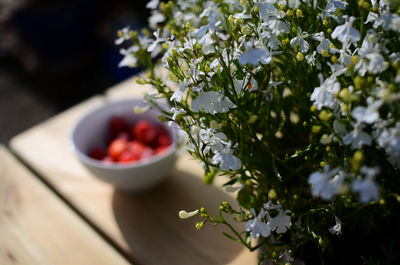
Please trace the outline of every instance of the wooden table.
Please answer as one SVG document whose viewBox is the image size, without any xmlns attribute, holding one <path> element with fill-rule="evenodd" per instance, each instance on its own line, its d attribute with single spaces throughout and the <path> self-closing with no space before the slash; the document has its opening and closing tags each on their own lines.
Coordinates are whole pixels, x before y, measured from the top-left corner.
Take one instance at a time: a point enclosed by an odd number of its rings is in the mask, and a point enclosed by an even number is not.
<svg viewBox="0 0 400 265">
<path fill-rule="evenodd" d="M 0 263 L 13 264 L 149 264 L 175 264 L 179 265 L 196 264 L 257 264 L 256 253 L 251 253 L 241 245 L 226 238 L 222 233 L 227 228 L 206 226 L 200 232 L 193 227 L 198 217 L 184 220 L 179 219 L 178 211 L 182 209 L 189 210 L 203 206 L 214 213 L 221 201 L 228 201 L 235 205 L 233 197 L 215 186 L 208 186 L 200 182 L 203 172 L 198 162 L 185 155 L 179 159 L 175 170 L 167 179 L 154 189 L 141 195 L 126 194 L 99 180 L 88 172 L 78 161 L 69 147 L 68 141 L 72 126 L 86 112 L 108 101 L 120 98 L 140 96 L 148 87 L 138 86 L 132 78 L 110 89 L 104 95 L 98 95 L 14 137 L 10 143 L 12 154 L 3 147 L 0 148 Z M 16 160 L 15 155 L 22 161 Z"/>
</svg>

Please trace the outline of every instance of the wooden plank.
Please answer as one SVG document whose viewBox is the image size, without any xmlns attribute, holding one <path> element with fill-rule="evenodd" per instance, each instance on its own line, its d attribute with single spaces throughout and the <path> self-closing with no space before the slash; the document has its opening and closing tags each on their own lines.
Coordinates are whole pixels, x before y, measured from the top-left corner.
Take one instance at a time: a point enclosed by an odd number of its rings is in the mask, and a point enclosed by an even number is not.
<svg viewBox="0 0 400 265">
<path fill-rule="evenodd" d="M 204 206 L 210 209 L 214 209 L 218 207 L 217 203 L 226 200 L 235 203 L 231 196 L 214 187 L 204 185 L 201 181 L 203 172 L 198 162 L 191 159 L 186 155 L 182 156 L 177 163 L 176 170 L 159 186 L 150 192 L 140 195 L 134 195 L 124 194 L 115 190 L 111 186 L 100 181 L 88 172 L 78 161 L 68 147 L 68 138 L 73 125 L 87 110 L 105 101 L 140 95 L 146 89 L 137 85 L 133 79 L 129 80 L 109 90 L 106 98 L 94 98 L 75 107 L 13 138 L 11 142 L 11 148 L 36 171 L 40 174 L 81 213 L 125 251 L 132 261 L 142 264 L 242 264 L 256 264 L 256 254 L 250 252 L 241 245 L 226 238 L 222 235 L 223 227 L 212 228 L 207 227 L 202 231 L 195 230 L 194 224 L 197 219 L 182 220 L 178 218 L 177 212 L 182 209 L 190 210 L 197 207 Z"/>
<path fill-rule="evenodd" d="M 1 264 L 93 264 L 128 264 L 128 262 L 107 243 L 90 227 L 50 190 L 15 159 L 4 147 L 0 145 L 0 256 Z"/>
</svg>

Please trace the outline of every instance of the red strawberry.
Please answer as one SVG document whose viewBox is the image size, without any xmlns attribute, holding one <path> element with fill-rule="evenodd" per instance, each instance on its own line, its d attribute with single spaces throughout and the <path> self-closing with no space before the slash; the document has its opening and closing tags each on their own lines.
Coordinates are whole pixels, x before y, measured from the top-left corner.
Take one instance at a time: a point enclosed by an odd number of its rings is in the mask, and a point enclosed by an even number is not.
<svg viewBox="0 0 400 265">
<path fill-rule="evenodd" d="M 115 137 L 119 139 L 125 139 L 123 140 L 129 141 L 131 138 L 131 136 L 128 132 L 124 131 L 125 132 L 121 132 Z"/>
<path fill-rule="evenodd" d="M 90 150 L 88 155 L 92 158 L 98 160 L 102 160 L 106 155 L 106 153 L 103 148 L 95 147 Z"/>
<path fill-rule="evenodd" d="M 155 146 L 156 148 L 160 146 L 168 146 L 171 144 L 171 140 L 168 132 L 164 126 L 160 125 L 156 127 L 157 137 L 157 138 L 155 142 Z"/>
<path fill-rule="evenodd" d="M 153 155 L 153 150 L 149 147 L 145 145 L 138 141 L 134 140 L 128 144 L 128 150 L 141 158 L 147 158 Z"/>
<path fill-rule="evenodd" d="M 142 158 L 138 155 L 128 150 L 125 150 L 118 158 L 118 162 L 121 163 L 126 163 L 136 161 L 141 159 Z"/>
<path fill-rule="evenodd" d="M 118 160 L 118 157 L 126 150 L 127 150 L 128 145 L 128 141 L 124 139 L 120 139 L 116 138 L 118 139 L 113 140 L 109 146 L 108 149 L 108 155 L 114 160 Z"/>
<path fill-rule="evenodd" d="M 171 143 L 170 137 L 167 135 L 159 135 L 157 138 L 157 142 L 158 146 L 162 147 L 164 146 L 166 147 L 170 145 Z"/>
<path fill-rule="evenodd" d="M 127 122 L 123 117 L 119 116 L 115 116 L 111 118 L 109 122 L 109 131 L 111 135 L 117 135 L 120 133 L 125 131 L 125 132 L 129 131 L 129 126 Z"/>
<path fill-rule="evenodd" d="M 135 124 L 132 129 L 132 133 L 135 139 L 140 141 L 145 144 L 151 145 L 155 140 L 157 135 L 157 133 L 153 125 L 148 121 L 144 120 L 141 120 Z"/>
<path fill-rule="evenodd" d="M 157 154 L 161 154 L 165 152 L 168 148 L 170 146 L 166 145 L 163 145 L 165 146 L 159 146 L 159 147 L 155 149 L 154 153 Z"/>
</svg>

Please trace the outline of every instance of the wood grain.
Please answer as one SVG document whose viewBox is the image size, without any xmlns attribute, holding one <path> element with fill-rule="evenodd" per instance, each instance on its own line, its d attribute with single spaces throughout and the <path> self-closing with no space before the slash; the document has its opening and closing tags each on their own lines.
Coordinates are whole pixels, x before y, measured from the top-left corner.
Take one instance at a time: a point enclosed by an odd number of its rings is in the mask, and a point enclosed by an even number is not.
<svg viewBox="0 0 400 265">
<path fill-rule="evenodd" d="M 0 264 L 7 264 L 83 264 L 130 264 L 107 243 L 75 213 L 51 191 L 15 159 L 4 147 L 0 145 Z"/>
<path fill-rule="evenodd" d="M 184 155 L 179 159 L 175 170 L 166 180 L 153 190 L 140 195 L 123 194 L 109 185 L 100 181 L 83 167 L 68 148 L 68 140 L 73 124 L 87 111 L 107 101 L 122 98 L 140 96 L 148 87 L 137 86 L 133 78 L 129 80 L 109 90 L 105 97 L 98 96 L 80 104 L 73 108 L 13 138 L 11 142 L 11 148 L 36 171 L 82 214 L 93 224 L 106 234 L 113 241 L 137 264 L 245 264 L 256 264 L 256 253 L 251 253 L 241 245 L 228 239 L 222 235 L 224 228 L 220 227 L 215 228 L 206 226 L 203 231 L 197 231 L 194 227 L 197 218 L 185 220 L 179 219 L 177 214 L 179 210 L 184 209 L 189 210 L 203 206 L 211 210 L 217 209 L 219 203 L 225 200 L 235 203 L 232 197 L 215 187 L 204 185 L 201 181 L 203 172 L 198 162 Z"/>
</svg>

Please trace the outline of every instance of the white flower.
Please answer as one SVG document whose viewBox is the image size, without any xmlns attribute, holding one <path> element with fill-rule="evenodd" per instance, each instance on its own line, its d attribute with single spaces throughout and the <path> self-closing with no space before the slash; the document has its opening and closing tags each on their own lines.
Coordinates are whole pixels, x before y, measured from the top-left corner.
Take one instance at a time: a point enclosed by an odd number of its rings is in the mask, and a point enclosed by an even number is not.
<svg viewBox="0 0 400 265">
<path fill-rule="evenodd" d="M 395 17 L 392 21 L 390 25 L 390 29 L 392 29 L 394 31 L 400 32 L 400 16 L 396 16 L 398 17 Z"/>
<path fill-rule="evenodd" d="M 375 74 L 380 73 L 384 71 L 388 68 L 388 64 L 385 60 L 383 56 L 379 53 L 375 52 L 376 53 L 370 53 L 365 56 L 368 61 L 366 64 L 366 68 L 370 73 Z"/>
<path fill-rule="evenodd" d="M 313 196 L 318 196 L 323 199 L 327 200 L 331 199 L 333 195 L 337 194 L 342 184 L 344 178 L 343 173 L 337 174 L 339 171 L 338 167 L 331 170 L 329 165 L 326 165 L 323 170 L 323 172 L 318 171 L 313 173 L 309 176 L 308 183 L 312 185 L 312 192 Z"/>
<path fill-rule="evenodd" d="M 160 30 L 158 30 L 152 34 L 156 37 L 156 40 L 151 43 L 147 49 L 148 52 L 153 52 L 153 51 L 156 47 L 158 44 L 159 43 L 165 41 L 165 39 L 160 36 Z"/>
<path fill-rule="evenodd" d="M 290 229 L 291 223 L 291 217 L 290 215 L 291 211 L 289 210 L 281 211 L 283 210 L 279 211 L 278 215 L 274 217 L 270 217 L 269 221 L 271 230 L 274 231 L 275 231 L 280 234 L 286 232 L 289 227 Z"/>
<path fill-rule="evenodd" d="M 321 107 L 327 107 L 333 109 L 335 106 L 335 95 L 340 89 L 340 84 L 333 78 L 329 78 L 322 82 L 322 77 L 320 74 L 319 78 L 320 76 L 321 85 L 318 87 L 316 87 L 311 95 L 311 100 L 314 101 L 314 105 L 316 106 L 319 111 L 323 108 Z"/>
<path fill-rule="evenodd" d="M 294 47 L 299 46 L 301 52 L 306 54 L 309 49 L 309 43 L 305 40 L 304 39 L 305 36 L 301 35 L 302 36 L 296 37 L 290 40 L 290 43 L 291 47 L 296 48 Z"/>
<path fill-rule="evenodd" d="M 271 3 L 265 2 L 258 2 L 257 5 L 259 9 L 259 13 L 261 18 L 265 21 L 267 21 L 272 17 L 276 16 L 278 11 L 277 10 Z"/>
<path fill-rule="evenodd" d="M 133 55 L 133 53 L 138 51 L 139 49 L 139 47 L 134 45 L 127 49 L 120 49 L 120 54 L 124 55 L 124 58 L 119 62 L 118 66 L 121 67 L 127 66 L 130 67 L 136 67 L 137 65 L 138 59 L 137 57 Z"/>
<path fill-rule="evenodd" d="M 379 15 L 373 12 L 369 12 L 369 13 L 365 22 L 363 23 L 366 24 L 367 24 L 376 20 L 379 16 Z"/>
<path fill-rule="evenodd" d="M 206 55 L 210 54 L 215 53 L 216 50 L 214 46 L 215 42 L 214 38 L 213 40 L 213 35 L 209 32 L 203 36 L 199 41 L 199 45 L 200 43 L 202 46 L 202 50 L 205 55 Z"/>
<path fill-rule="evenodd" d="M 314 52 L 311 54 L 306 55 L 305 57 L 307 61 L 307 62 L 310 66 L 314 66 L 317 65 L 317 68 L 320 69 L 320 63 L 318 62 L 316 62 L 316 51 L 312 51 Z"/>
<path fill-rule="evenodd" d="M 262 40 L 267 42 L 266 46 L 272 50 L 277 50 L 281 47 L 281 43 L 277 37 L 276 35 L 271 32 L 267 31 L 263 31 L 260 35 L 261 35 Z M 260 27 L 262 27 L 261 24 Z"/>
<path fill-rule="evenodd" d="M 317 52 L 321 55 L 324 50 L 331 53 L 336 53 L 340 51 L 337 48 L 331 47 L 332 42 L 327 38 L 325 37 L 324 32 L 319 32 L 312 36 L 312 38 L 317 40 L 321 43 L 317 46 Z"/>
<path fill-rule="evenodd" d="M 257 217 L 254 209 L 250 209 L 254 217 L 253 219 L 249 220 L 245 227 L 245 230 L 250 232 L 251 237 L 254 238 L 259 238 L 260 235 L 264 237 L 265 238 L 270 236 L 271 232 L 271 227 L 270 229 L 269 223 L 266 223 L 262 220 L 266 214 L 263 208 Z"/>
<path fill-rule="evenodd" d="M 362 167 L 361 168 L 361 172 L 366 175 L 364 179 L 358 179 L 352 182 L 352 190 L 358 193 L 360 197 L 360 201 L 363 203 L 367 203 L 371 201 L 376 201 L 379 199 L 379 195 L 378 186 L 374 180 L 375 176 L 379 173 L 379 169 L 378 167 L 372 168 L 368 168 L 364 166 Z"/>
<path fill-rule="evenodd" d="M 207 17 L 209 23 L 200 27 L 201 28 L 196 29 L 193 33 L 197 38 L 201 38 L 209 31 L 218 31 L 221 23 L 218 20 L 218 13 L 215 11 L 219 9 L 218 8 L 215 3 L 211 2 L 206 2 L 210 5 L 208 7 L 204 9 L 202 13 L 200 14 L 200 18 Z"/>
<path fill-rule="evenodd" d="M 182 211 L 179 211 L 179 217 L 182 219 L 186 219 L 192 217 L 198 213 L 199 211 L 200 210 L 191 211 L 193 212 L 188 212 L 184 210 L 180 210 Z"/>
<path fill-rule="evenodd" d="M 385 128 L 379 135 L 377 139 L 378 145 L 383 148 L 384 148 L 386 152 L 389 156 L 389 160 L 392 164 L 398 166 L 396 167 L 400 168 L 400 122 L 397 122 L 395 127 L 389 128 Z"/>
<path fill-rule="evenodd" d="M 273 19 L 269 24 L 269 26 L 274 34 L 278 35 L 282 33 L 286 34 L 290 32 L 290 23 L 286 21 L 284 21 L 280 19 Z"/>
<path fill-rule="evenodd" d="M 352 24 L 355 19 L 354 17 L 350 17 L 343 25 L 337 26 L 331 35 L 333 39 L 337 39 L 343 43 L 348 42 L 357 43 L 360 39 L 360 35 L 359 31 L 352 27 Z"/>
<path fill-rule="evenodd" d="M 231 149 L 231 144 L 230 142 L 225 145 L 225 146 L 223 150 L 219 151 L 217 151 L 213 157 L 211 162 L 215 164 L 219 164 L 220 169 L 223 170 L 236 170 L 240 168 L 241 167 L 241 163 L 240 159 L 236 157 Z"/>
<path fill-rule="evenodd" d="M 120 45 L 121 44 L 126 40 L 130 39 L 129 30 L 131 29 L 128 27 L 123 28 L 120 32 L 122 33 L 122 36 L 117 39 L 116 39 L 114 43 L 117 45 Z"/>
<path fill-rule="evenodd" d="M 351 144 L 351 149 L 359 149 L 364 145 L 371 145 L 372 141 L 371 136 L 363 131 L 362 132 L 361 126 L 357 125 L 354 128 L 354 130 L 350 132 L 343 137 L 343 142 L 346 146 Z"/>
<path fill-rule="evenodd" d="M 173 107 L 172 106 L 171 111 L 173 114 L 171 118 L 173 119 L 171 120 L 175 120 L 178 115 L 181 114 L 185 113 L 186 112 L 182 109 L 180 109 Z M 174 123 L 171 121 L 169 121 L 168 124 L 170 126 Z"/>
<path fill-rule="evenodd" d="M 181 102 L 183 96 L 186 90 L 187 86 L 187 84 L 186 83 L 182 83 L 179 85 L 179 89 L 178 89 L 175 91 L 174 92 L 170 99 L 171 101 L 175 100 L 173 101 Z"/>
<path fill-rule="evenodd" d="M 342 233 L 342 223 L 338 217 L 336 216 L 335 215 L 335 220 L 336 224 L 328 229 L 331 234 L 338 235 Z"/>
<path fill-rule="evenodd" d="M 361 76 L 364 76 L 367 71 L 373 74 L 381 73 L 387 69 L 389 64 L 385 60 L 385 59 L 382 55 L 380 50 L 382 45 L 379 44 L 378 39 L 375 33 L 370 32 L 364 39 L 362 45 L 358 51 L 360 58 L 359 62 L 355 66 L 355 70 L 357 70 Z"/>
<path fill-rule="evenodd" d="M 329 39 L 325 38 L 323 38 L 320 43 L 317 47 L 317 52 L 321 55 L 324 50 L 328 52 L 331 48 L 330 49 L 331 41 Z"/>
<path fill-rule="evenodd" d="M 237 107 L 230 100 L 230 99 L 226 97 L 222 94 L 216 91 L 210 91 L 204 93 L 193 100 L 191 106 L 194 111 L 198 112 L 202 110 L 207 113 L 211 113 L 213 114 L 217 113 L 222 112 L 222 113 L 227 112 L 231 109 Z"/>
<path fill-rule="evenodd" d="M 268 64 L 271 62 L 272 58 L 271 54 L 265 47 L 264 49 L 258 48 L 248 48 L 238 59 L 240 64 L 244 65 L 246 64 L 250 64 L 256 66 L 260 63 L 264 64 Z"/>
<path fill-rule="evenodd" d="M 164 22 L 166 18 L 165 15 L 156 10 L 152 10 L 151 15 L 148 20 L 149 22 L 149 26 L 153 29 L 157 28 L 157 25 L 160 23 Z"/>
<path fill-rule="evenodd" d="M 339 9 L 345 10 L 348 4 L 349 3 L 347 3 L 343 1 L 334 0 L 330 0 L 327 4 L 325 10 L 330 13 L 334 13 Z"/>
<path fill-rule="evenodd" d="M 150 1 L 146 4 L 146 8 L 152 9 L 156 9 L 158 7 L 159 1 L 160 0 L 152 0 Z"/>
<path fill-rule="evenodd" d="M 278 204 L 274 204 L 270 201 L 268 201 L 268 202 L 263 205 L 263 206 L 266 210 L 270 210 L 273 209 L 281 211 L 282 207 L 282 205 Z"/>
<path fill-rule="evenodd" d="M 400 18 L 399 15 L 388 12 L 385 13 L 380 16 L 380 17 L 376 19 L 373 25 L 374 28 L 382 27 L 382 29 L 386 31 L 390 29 L 392 29 L 396 31 L 398 31 L 400 30 L 393 27 L 393 24 L 394 20 L 396 25 L 396 20 Z"/>
<path fill-rule="evenodd" d="M 347 131 L 345 125 L 337 120 L 336 120 L 333 122 L 333 126 L 335 133 L 342 137 L 347 133 Z"/>
<path fill-rule="evenodd" d="M 364 123 L 371 124 L 375 122 L 379 119 L 379 115 L 378 110 L 382 104 L 382 100 L 378 100 L 373 103 L 367 107 L 359 106 L 354 109 L 351 114 L 353 118 L 355 118 L 357 122 L 357 124 L 362 123 Z"/>
<path fill-rule="evenodd" d="M 279 260 L 281 264 L 286 264 L 301 265 L 305 265 L 304 262 L 301 261 L 297 259 L 295 260 L 293 257 L 293 255 L 292 250 L 288 249 L 284 250 L 279 256 Z"/>
<path fill-rule="evenodd" d="M 242 91 L 248 91 L 250 92 L 258 89 L 258 85 L 254 77 L 249 75 L 245 75 L 247 76 L 242 80 L 234 80 L 234 87 L 237 95 L 241 96 Z"/>
</svg>

